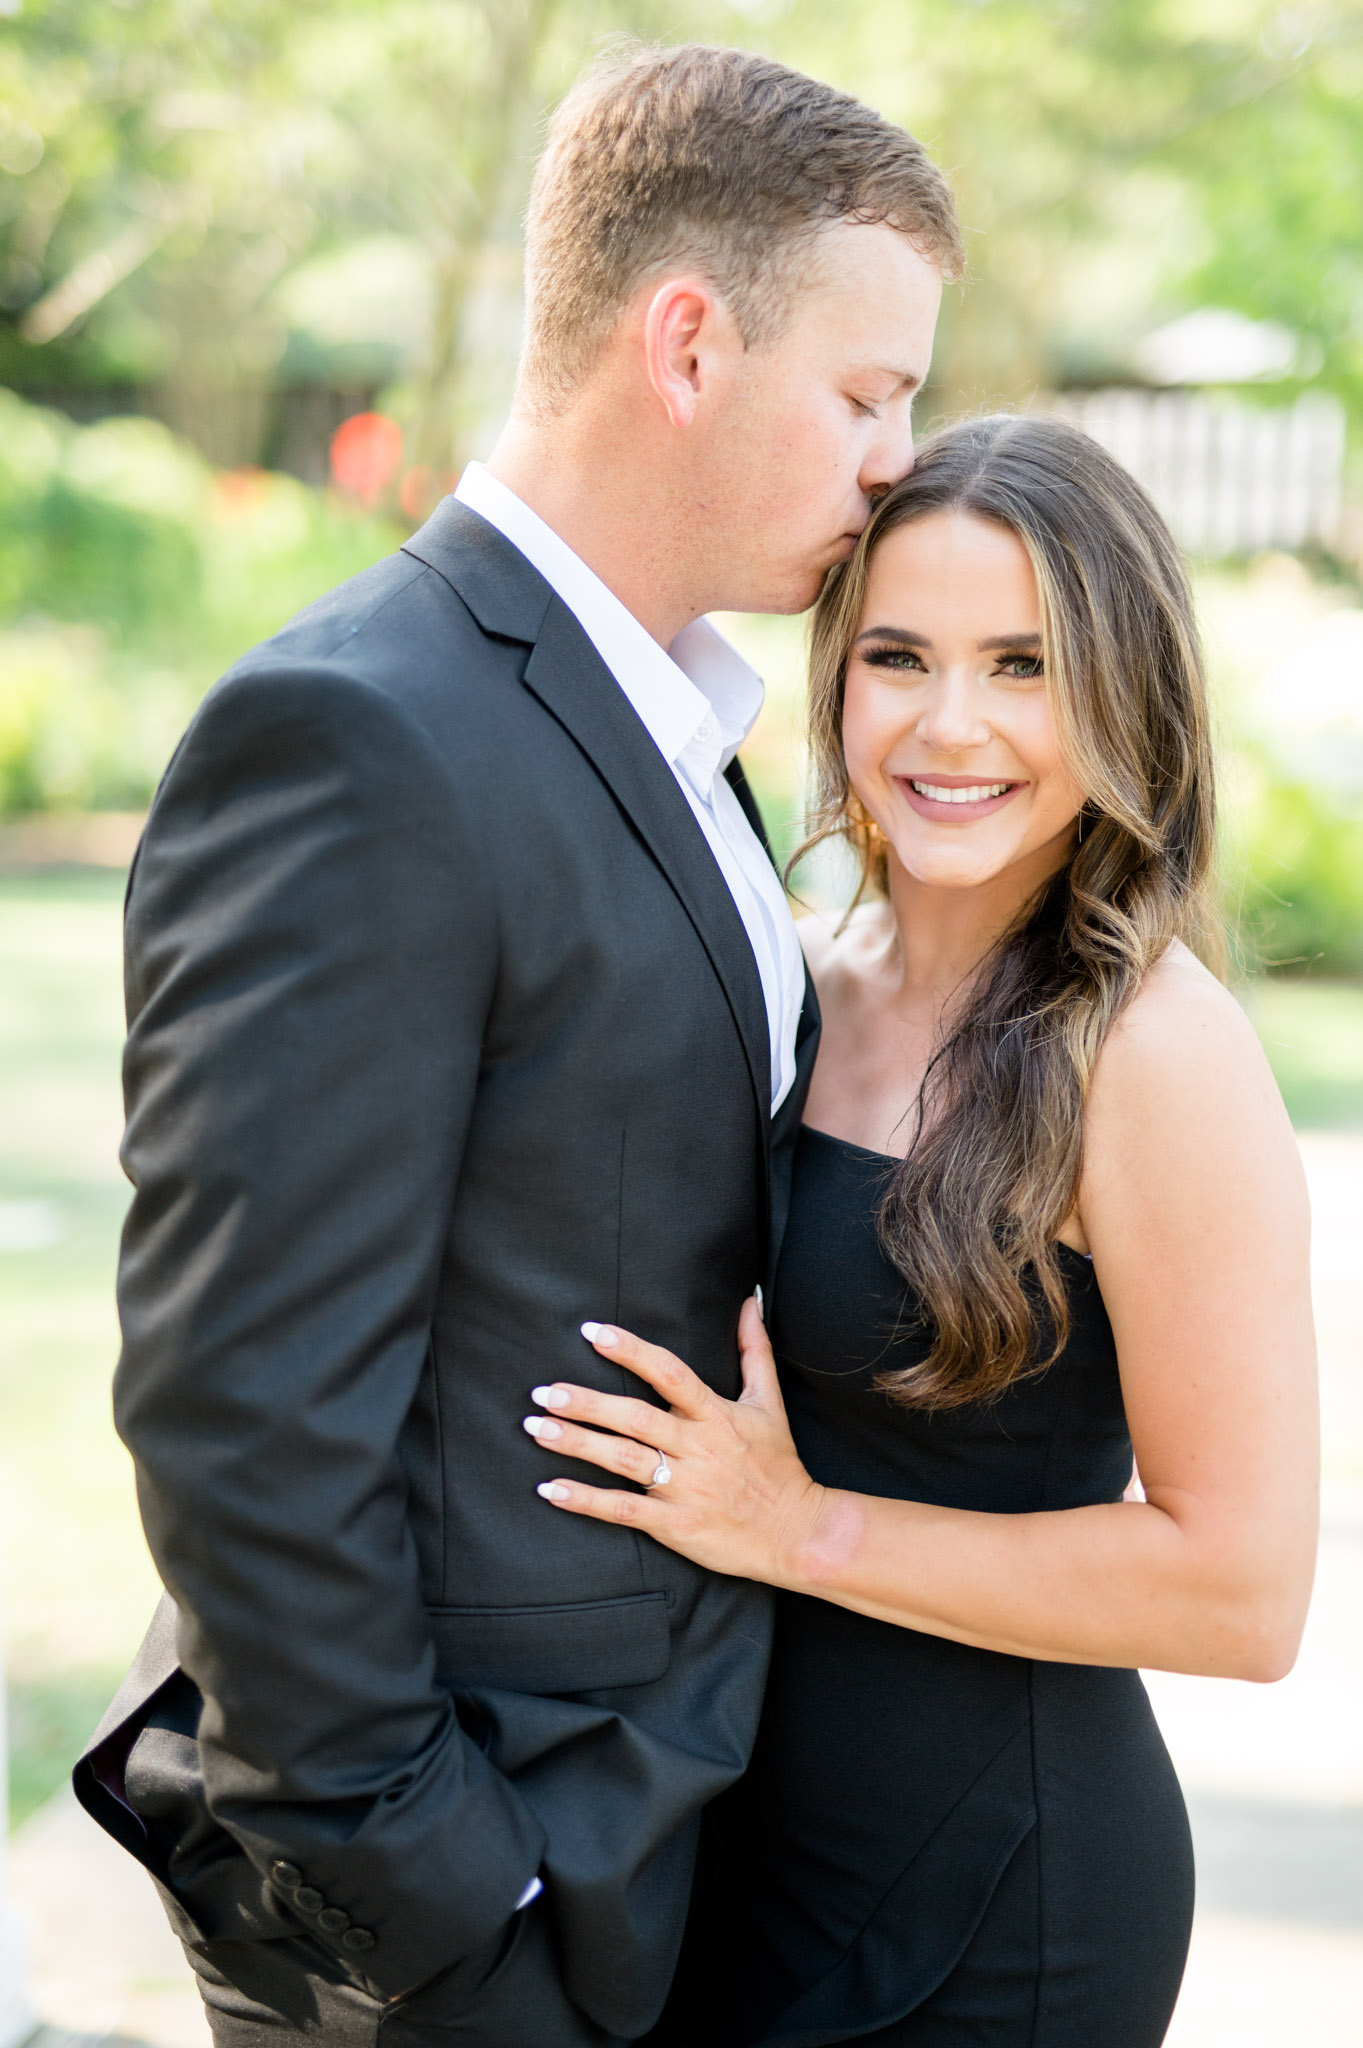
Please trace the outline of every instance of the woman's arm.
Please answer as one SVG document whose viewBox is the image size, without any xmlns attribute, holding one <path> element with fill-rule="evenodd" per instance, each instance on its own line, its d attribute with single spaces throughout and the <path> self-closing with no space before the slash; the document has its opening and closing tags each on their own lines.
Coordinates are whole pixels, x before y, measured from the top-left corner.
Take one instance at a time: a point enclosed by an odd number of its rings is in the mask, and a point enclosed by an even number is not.
<svg viewBox="0 0 1363 2048">
<path fill-rule="evenodd" d="M 630 1461 L 640 1442 L 665 1449 L 675 1469 L 668 1486 L 646 1496 L 558 1483 L 558 1505 L 639 1527 L 712 1568 L 752 1576 L 909 1627 L 1008 1653 L 1067 1662 L 1153 1667 L 1262 1680 L 1281 1677 L 1294 1660 L 1309 1597 L 1315 1551 L 1318 1454 L 1305 1188 L 1294 1140 L 1262 1052 L 1235 1002 L 1181 949 L 1160 965 L 1105 1047 L 1091 1092 L 1080 1212 L 1117 1342 L 1123 1389 L 1146 1500 L 1023 1515 L 989 1515 L 816 1488 L 790 1444 L 769 1351 L 752 1310 L 744 1323 L 745 1399 L 733 1405 L 707 1393 L 678 1362 L 617 1332 L 611 1352 L 674 1401 L 672 1414 L 571 1391 L 553 1410 L 635 1436 L 630 1446 L 570 1425 L 550 1447 L 638 1479 L 653 1449 Z"/>
</svg>

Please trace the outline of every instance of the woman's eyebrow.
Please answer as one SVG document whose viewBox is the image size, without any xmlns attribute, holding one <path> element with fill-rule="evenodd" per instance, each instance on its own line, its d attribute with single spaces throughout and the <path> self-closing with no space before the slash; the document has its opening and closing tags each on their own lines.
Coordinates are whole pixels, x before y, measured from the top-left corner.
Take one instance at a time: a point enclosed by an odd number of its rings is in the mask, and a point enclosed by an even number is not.
<svg viewBox="0 0 1363 2048">
<path fill-rule="evenodd" d="M 979 641 L 977 645 L 980 652 L 1014 651 L 1041 652 L 1041 635 L 1033 630 L 1010 635 L 996 636 Z"/>
<path fill-rule="evenodd" d="M 888 625 L 876 625 L 857 636 L 856 647 L 871 641 L 887 642 L 915 649 L 932 650 L 933 644 L 928 636 L 910 628 Z M 977 649 L 981 652 L 1040 652 L 1042 645 L 1040 633 L 1026 629 L 1015 634 L 994 636 L 977 641 Z"/>
<path fill-rule="evenodd" d="M 859 646 L 870 640 L 887 641 L 913 648 L 932 649 L 932 642 L 927 636 L 910 629 L 886 625 L 872 627 L 859 635 L 855 644 Z"/>
</svg>

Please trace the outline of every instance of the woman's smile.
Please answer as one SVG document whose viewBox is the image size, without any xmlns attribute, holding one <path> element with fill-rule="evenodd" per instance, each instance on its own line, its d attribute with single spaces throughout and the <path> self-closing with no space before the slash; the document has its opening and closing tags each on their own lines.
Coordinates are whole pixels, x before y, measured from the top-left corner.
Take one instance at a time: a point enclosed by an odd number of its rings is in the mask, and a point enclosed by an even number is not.
<svg viewBox="0 0 1363 2048">
<path fill-rule="evenodd" d="M 936 823 L 951 826 L 962 825 L 1001 809 L 1025 784 L 1019 780 L 944 775 L 935 773 L 913 776 L 895 773 L 890 777 L 910 806 L 918 815 Z"/>
</svg>

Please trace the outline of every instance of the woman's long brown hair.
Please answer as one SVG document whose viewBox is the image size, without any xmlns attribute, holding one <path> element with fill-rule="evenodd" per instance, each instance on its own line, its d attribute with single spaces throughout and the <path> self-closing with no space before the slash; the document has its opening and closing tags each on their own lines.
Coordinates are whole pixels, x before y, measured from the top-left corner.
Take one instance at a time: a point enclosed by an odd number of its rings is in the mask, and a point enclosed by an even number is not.
<svg viewBox="0 0 1363 2048">
<path fill-rule="evenodd" d="M 861 889 L 885 887 L 887 847 L 849 785 L 840 731 L 847 660 L 862 620 L 868 565 L 880 542 L 902 525 L 943 511 L 966 513 L 1016 534 L 1036 573 L 1047 684 L 1063 753 L 1086 799 L 1071 855 L 989 954 L 931 1059 L 913 1113 L 913 1142 L 887 1187 L 880 1213 L 881 1240 L 917 1297 L 932 1344 L 920 1365 L 884 1374 L 882 1384 L 902 1403 L 937 1410 L 989 1398 L 1056 1358 L 1068 1335 L 1067 1301 L 1056 1250 L 1057 1233 L 1075 1206 L 1082 1164 L 1084 1106 L 1101 1045 L 1173 939 L 1218 956 L 1208 885 L 1216 836 L 1213 765 L 1205 681 L 1191 594 L 1181 556 L 1155 507 L 1134 480 L 1088 436 L 1056 420 L 996 415 L 947 428 L 922 446 L 913 472 L 879 502 L 853 556 L 831 575 L 812 619 L 811 744 L 814 785 L 809 834 L 796 859 L 835 835 L 849 842 L 861 862 Z"/>
</svg>

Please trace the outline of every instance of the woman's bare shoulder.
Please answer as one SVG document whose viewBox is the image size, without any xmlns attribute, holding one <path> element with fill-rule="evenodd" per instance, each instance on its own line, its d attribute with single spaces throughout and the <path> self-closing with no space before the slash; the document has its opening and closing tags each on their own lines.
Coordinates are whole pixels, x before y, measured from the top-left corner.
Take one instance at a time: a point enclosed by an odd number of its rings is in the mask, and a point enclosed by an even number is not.
<svg viewBox="0 0 1363 2048">
<path fill-rule="evenodd" d="M 1244 1162 L 1250 1154 L 1295 1160 L 1295 1146 L 1280 1092 L 1251 1022 L 1235 996 L 1182 944 L 1175 942 L 1149 972 L 1141 988 L 1110 1031 L 1096 1063 L 1086 1115 L 1086 1152 L 1095 1168 L 1104 1154 L 1114 1163 L 1158 1153 L 1172 1161 L 1200 1151 L 1207 1161 Z"/>
<path fill-rule="evenodd" d="M 1097 1068 L 1109 1088 L 1120 1087 L 1126 1079 L 1151 1080 L 1161 1071 L 1190 1076 L 1219 1061 L 1248 1062 L 1256 1072 L 1267 1072 L 1267 1064 L 1250 1020 L 1236 997 L 1181 941 L 1175 940 L 1149 971 L 1139 989 L 1108 1034 Z"/>
</svg>

